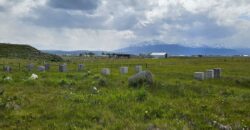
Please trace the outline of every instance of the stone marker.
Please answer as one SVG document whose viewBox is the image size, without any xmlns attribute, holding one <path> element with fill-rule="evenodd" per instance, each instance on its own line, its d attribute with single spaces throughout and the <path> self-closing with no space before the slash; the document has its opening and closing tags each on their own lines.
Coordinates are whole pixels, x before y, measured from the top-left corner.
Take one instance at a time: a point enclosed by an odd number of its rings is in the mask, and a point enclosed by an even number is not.
<svg viewBox="0 0 250 130">
<path fill-rule="evenodd" d="M 214 70 L 212 69 L 208 70 L 205 72 L 205 79 L 213 79 L 214 77 Z"/>
<path fill-rule="evenodd" d="M 79 64 L 78 67 L 78 71 L 82 71 L 84 69 L 84 65 L 83 64 Z"/>
<path fill-rule="evenodd" d="M 123 74 L 127 74 L 128 72 L 128 67 L 120 67 L 120 73 Z"/>
<path fill-rule="evenodd" d="M 214 78 L 218 78 L 216 79 L 221 78 L 221 73 L 222 69 L 220 68 L 216 68 L 212 69 L 214 70 Z"/>
<path fill-rule="evenodd" d="M 34 67 L 34 64 L 28 64 L 27 66 L 27 70 L 30 71 L 32 71 Z"/>
<path fill-rule="evenodd" d="M 153 83 L 153 77 L 151 72 L 147 71 L 142 71 L 132 76 L 128 79 L 129 86 L 137 87 L 144 84 L 145 83 L 149 85 L 152 85 Z"/>
<path fill-rule="evenodd" d="M 45 64 L 45 71 L 49 71 L 50 69 L 50 64 Z"/>
<path fill-rule="evenodd" d="M 135 71 L 138 73 L 142 71 L 142 66 L 141 65 L 137 65 L 136 67 L 135 65 Z"/>
<path fill-rule="evenodd" d="M 59 65 L 59 72 L 66 72 L 67 70 L 67 64 L 63 64 Z"/>
<path fill-rule="evenodd" d="M 46 68 L 45 70 L 45 66 L 39 66 L 38 69 L 38 71 L 43 72 L 45 72 Z"/>
<path fill-rule="evenodd" d="M 11 72 L 12 70 L 13 69 L 9 66 L 4 66 L 3 69 L 3 71 L 7 72 Z"/>
<path fill-rule="evenodd" d="M 103 68 L 101 72 L 101 74 L 106 75 L 110 75 L 110 69 L 108 68 Z"/>
<path fill-rule="evenodd" d="M 194 78 L 198 80 L 204 80 L 204 72 L 195 72 L 194 74 Z"/>
</svg>

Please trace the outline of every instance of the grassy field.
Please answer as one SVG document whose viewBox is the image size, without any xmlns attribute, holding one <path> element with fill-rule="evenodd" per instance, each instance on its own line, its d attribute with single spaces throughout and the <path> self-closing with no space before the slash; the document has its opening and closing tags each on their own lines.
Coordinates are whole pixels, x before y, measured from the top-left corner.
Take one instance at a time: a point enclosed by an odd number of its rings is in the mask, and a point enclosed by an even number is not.
<svg viewBox="0 0 250 130">
<path fill-rule="evenodd" d="M 201 129 L 218 129 L 224 125 L 236 129 L 250 129 L 250 58 L 180 58 L 158 59 L 82 59 L 70 57 L 65 59 L 69 70 L 66 74 L 58 72 L 58 63 L 51 63 L 52 66 L 50 72 L 26 72 L 25 65 L 31 62 L 37 66 L 43 64 L 43 61 L 33 61 L 13 59 L 0 59 L 0 68 L 5 64 L 10 64 L 13 68 L 13 72 L 9 73 L 0 71 L 0 129 L 105 129 L 109 130 L 118 129 L 143 129 L 154 128 L 176 130 L 182 129 L 186 130 Z M 148 70 L 152 72 L 154 76 L 154 84 L 150 86 L 146 85 L 136 88 L 128 86 L 128 77 L 132 76 L 135 72 L 134 65 L 142 65 L 144 70 Z M 202 81 L 193 80 L 193 73 L 197 71 L 202 71 L 219 67 L 223 69 L 222 78 Z M 111 76 L 100 76 L 100 69 L 105 68 L 111 68 Z M 119 66 L 129 66 L 129 73 L 125 75 L 119 74 Z M 76 72 L 78 63 L 85 63 L 85 70 L 81 72 Z M 28 79 L 32 73 L 38 74 L 39 79 L 33 80 Z M 5 77 L 10 77 L 14 80 L 7 81 Z"/>
</svg>

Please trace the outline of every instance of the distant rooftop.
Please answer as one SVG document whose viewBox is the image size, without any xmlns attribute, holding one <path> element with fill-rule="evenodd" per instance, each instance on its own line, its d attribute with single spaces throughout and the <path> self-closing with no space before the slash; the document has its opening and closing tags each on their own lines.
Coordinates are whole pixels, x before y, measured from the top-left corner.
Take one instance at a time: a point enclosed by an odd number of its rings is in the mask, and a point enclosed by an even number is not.
<svg viewBox="0 0 250 130">
<path fill-rule="evenodd" d="M 151 55 L 166 55 L 168 53 L 164 52 L 155 52 L 151 53 Z"/>
</svg>

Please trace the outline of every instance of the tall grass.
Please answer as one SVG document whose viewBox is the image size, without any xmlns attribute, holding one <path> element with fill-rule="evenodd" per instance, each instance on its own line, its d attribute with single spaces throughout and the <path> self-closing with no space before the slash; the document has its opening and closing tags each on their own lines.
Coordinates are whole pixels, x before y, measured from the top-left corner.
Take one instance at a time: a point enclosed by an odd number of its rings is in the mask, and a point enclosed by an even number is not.
<svg viewBox="0 0 250 130">
<path fill-rule="evenodd" d="M 29 61 L 14 59 L 1 59 L 0 65 L 9 64 L 15 66 L 12 73 L 0 72 L 0 129 L 146 129 L 150 127 L 156 127 L 162 129 L 218 129 L 218 124 L 231 126 L 234 129 L 250 128 L 250 90 L 249 86 L 250 82 L 250 71 L 248 67 L 250 64 L 250 59 L 246 58 L 180 58 L 158 59 L 89 59 L 72 58 L 67 60 L 69 72 L 63 73 L 58 72 L 58 63 L 51 63 L 52 66 L 50 71 L 41 73 L 36 70 L 29 72 L 24 68 L 27 63 L 32 62 L 37 66 L 44 63 L 41 61 Z M 128 78 L 136 73 L 134 67 L 139 64 L 142 65 L 144 70 L 152 71 L 155 83 L 150 87 L 146 85 L 136 88 L 128 87 Z M 197 81 L 193 79 L 193 72 L 198 71 L 204 71 L 207 69 L 218 67 L 223 68 L 222 78 L 202 81 Z M 119 66 L 129 66 L 129 74 L 121 75 L 119 71 Z M 101 68 L 111 68 L 111 76 L 106 76 L 100 75 Z M 77 65 L 81 63 L 84 63 L 86 67 L 84 71 L 78 72 Z M 36 74 L 40 77 L 36 80 L 28 80 L 32 73 Z M 3 79 L 8 76 L 14 80 L 6 81 Z M 19 62 L 22 66 L 19 68 Z"/>
</svg>

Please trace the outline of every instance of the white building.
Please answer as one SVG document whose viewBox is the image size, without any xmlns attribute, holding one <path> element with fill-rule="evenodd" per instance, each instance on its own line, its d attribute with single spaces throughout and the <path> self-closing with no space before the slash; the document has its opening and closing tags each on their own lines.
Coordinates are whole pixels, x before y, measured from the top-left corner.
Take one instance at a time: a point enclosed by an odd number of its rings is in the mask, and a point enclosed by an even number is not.
<svg viewBox="0 0 250 130">
<path fill-rule="evenodd" d="M 165 52 L 154 52 L 150 54 L 151 57 L 156 58 L 167 58 L 168 56 L 169 55 Z"/>
</svg>

